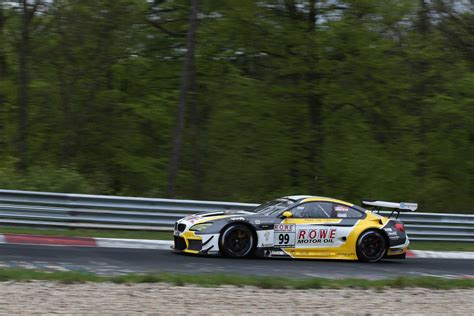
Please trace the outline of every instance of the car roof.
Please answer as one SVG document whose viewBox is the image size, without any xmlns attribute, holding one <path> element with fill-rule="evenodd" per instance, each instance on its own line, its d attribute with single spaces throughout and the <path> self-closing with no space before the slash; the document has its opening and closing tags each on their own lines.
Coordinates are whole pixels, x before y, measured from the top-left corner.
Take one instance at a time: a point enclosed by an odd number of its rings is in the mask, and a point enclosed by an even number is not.
<svg viewBox="0 0 474 316">
<path fill-rule="evenodd" d="M 302 199 L 311 198 L 315 196 L 305 195 L 293 195 L 291 196 L 287 196 L 283 197 L 283 199 L 287 199 L 295 201 L 304 200 Z"/>
<path fill-rule="evenodd" d="M 288 199 L 297 202 L 302 202 L 321 201 L 334 202 L 343 204 L 351 206 L 354 204 L 352 203 L 333 198 L 319 196 L 303 195 L 294 195 L 292 196 L 286 196 L 282 198 L 284 199 Z"/>
</svg>

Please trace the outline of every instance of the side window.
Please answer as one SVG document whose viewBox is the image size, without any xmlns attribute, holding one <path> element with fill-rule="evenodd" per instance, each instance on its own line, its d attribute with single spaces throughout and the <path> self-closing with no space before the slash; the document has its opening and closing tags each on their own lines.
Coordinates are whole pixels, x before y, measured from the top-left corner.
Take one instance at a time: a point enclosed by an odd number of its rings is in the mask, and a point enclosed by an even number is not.
<svg viewBox="0 0 474 316">
<path fill-rule="evenodd" d="M 291 210 L 294 218 L 361 218 L 364 214 L 355 209 L 346 205 L 329 202 L 309 202 L 297 206 Z"/>
<path fill-rule="evenodd" d="M 331 218 L 332 207 L 332 203 L 326 202 L 310 202 L 299 205 L 291 210 L 293 214 L 293 217 L 298 218 Z"/>
</svg>

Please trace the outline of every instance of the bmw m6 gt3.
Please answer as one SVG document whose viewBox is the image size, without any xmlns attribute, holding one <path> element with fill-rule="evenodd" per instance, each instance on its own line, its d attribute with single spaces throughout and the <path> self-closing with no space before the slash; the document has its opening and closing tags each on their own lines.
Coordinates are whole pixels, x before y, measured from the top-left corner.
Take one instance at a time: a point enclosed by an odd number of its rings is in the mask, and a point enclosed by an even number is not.
<svg viewBox="0 0 474 316">
<path fill-rule="evenodd" d="M 228 257 L 245 257 L 249 256 L 324 259 L 342 259 L 375 262 L 383 258 L 404 259 L 408 248 L 409 240 L 402 222 L 395 218 L 382 216 L 376 213 L 382 208 L 392 209 L 392 214 L 404 211 L 413 211 L 417 209 L 417 203 L 401 203 L 378 201 L 364 201 L 363 204 L 373 207 L 370 211 L 354 204 L 336 199 L 316 196 L 287 196 L 268 202 L 248 211 L 227 211 L 200 213 L 184 217 L 175 223 L 174 238 L 174 250 L 188 253 L 210 255 L 220 255 Z"/>
</svg>

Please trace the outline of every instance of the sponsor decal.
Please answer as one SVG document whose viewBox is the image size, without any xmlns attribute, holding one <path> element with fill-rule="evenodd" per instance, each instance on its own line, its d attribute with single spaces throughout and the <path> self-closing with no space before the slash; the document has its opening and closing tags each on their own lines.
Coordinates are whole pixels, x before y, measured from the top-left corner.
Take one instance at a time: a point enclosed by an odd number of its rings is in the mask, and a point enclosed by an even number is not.
<svg viewBox="0 0 474 316">
<path fill-rule="evenodd" d="M 400 237 L 397 232 L 391 231 L 392 232 L 388 232 L 388 235 L 390 239 L 395 240 L 400 239 Z"/>
<path fill-rule="evenodd" d="M 234 218 L 230 218 L 229 220 L 234 221 L 245 221 L 247 220 L 243 217 L 232 217 Z"/>
<path fill-rule="evenodd" d="M 283 248 L 284 247 L 290 248 L 294 247 L 295 243 L 296 233 L 296 228 L 294 224 L 275 224 L 274 227 L 274 244 L 278 246 Z"/>
<path fill-rule="evenodd" d="M 267 230 L 263 235 L 263 239 L 260 245 L 260 247 L 271 247 L 273 246 L 273 242 L 274 241 L 270 240 L 271 232 Z"/>
<path fill-rule="evenodd" d="M 400 209 L 405 209 L 416 210 L 418 206 L 418 204 L 417 203 L 413 203 L 401 202 L 400 205 Z"/>
<path fill-rule="evenodd" d="M 339 218 L 344 218 L 348 217 L 347 212 L 349 211 L 349 207 L 342 205 L 335 205 L 334 208 L 335 213 L 336 211 L 336 216 Z"/>
<path fill-rule="evenodd" d="M 273 250 L 274 251 L 270 251 L 270 255 L 273 256 L 284 256 L 286 255 L 285 252 L 281 251 Z"/>
<path fill-rule="evenodd" d="M 184 218 L 184 220 L 188 221 L 192 224 L 193 224 L 199 220 L 201 219 L 201 217 L 196 215 L 189 215 Z"/>
<path fill-rule="evenodd" d="M 267 241 L 268 243 L 270 236 L 270 231 L 266 231 L 264 234 L 265 241 Z"/>
<path fill-rule="evenodd" d="M 336 205 L 334 209 L 337 212 L 347 212 L 349 211 L 349 207 L 341 205 Z"/>
<path fill-rule="evenodd" d="M 298 230 L 297 237 L 297 244 L 328 244 L 333 243 L 336 235 L 336 228 L 315 228 L 313 229 L 302 229 Z"/>
<path fill-rule="evenodd" d="M 274 227 L 274 231 L 277 232 L 295 232 L 295 225 L 293 224 L 275 224 Z"/>
</svg>

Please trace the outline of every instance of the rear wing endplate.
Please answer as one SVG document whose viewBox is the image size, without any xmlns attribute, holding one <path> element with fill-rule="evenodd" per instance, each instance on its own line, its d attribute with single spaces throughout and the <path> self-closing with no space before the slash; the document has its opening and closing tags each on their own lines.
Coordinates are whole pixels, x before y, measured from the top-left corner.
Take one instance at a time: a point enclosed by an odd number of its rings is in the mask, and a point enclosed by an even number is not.
<svg viewBox="0 0 474 316">
<path fill-rule="evenodd" d="M 400 212 L 412 212 L 418 209 L 418 203 L 400 202 L 390 202 L 382 201 L 364 200 L 361 204 L 372 206 L 372 210 L 371 211 L 379 213 L 382 208 L 387 208 L 392 210 L 391 214 L 388 216 L 391 217 L 396 211 L 397 215 L 396 218 L 398 219 Z"/>
</svg>

